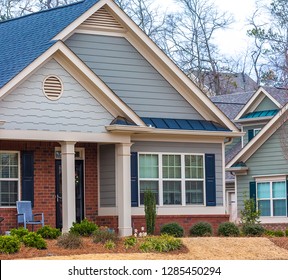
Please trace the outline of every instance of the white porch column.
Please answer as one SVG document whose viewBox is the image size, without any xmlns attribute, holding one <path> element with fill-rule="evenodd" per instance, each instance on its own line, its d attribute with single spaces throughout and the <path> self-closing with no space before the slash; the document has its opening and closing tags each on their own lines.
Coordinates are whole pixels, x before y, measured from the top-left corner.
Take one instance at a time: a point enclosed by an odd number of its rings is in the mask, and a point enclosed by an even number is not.
<svg viewBox="0 0 288 280">
<path fill-rule="evenodd" d="M 76 221 L 75 195 L 75 146 L 76 142 L 61 142 L 61 156 L 62 164 L 61 162 L 62 168 L 62 232 L 67 233 L 72 225 L 72 223 Z"/>
<path fill-rule="evenodd" d="M 117 197 L 118 220 L 119 234 L 121 236 L 128 236 L 132 234 L 131 217 L 131 186 L 130 153 L 130 148 L 132 144 L 116 144 L 116 175 Z"/>
</svg>

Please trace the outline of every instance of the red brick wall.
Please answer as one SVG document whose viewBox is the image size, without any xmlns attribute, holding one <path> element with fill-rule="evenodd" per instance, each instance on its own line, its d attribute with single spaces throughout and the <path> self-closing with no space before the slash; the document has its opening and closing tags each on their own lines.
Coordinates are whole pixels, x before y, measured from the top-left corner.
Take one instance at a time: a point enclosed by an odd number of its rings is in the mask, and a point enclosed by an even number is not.
<svg viewBox="0 0 288 280">
<path fill-rule="evenodd" d="M 191 226 L 198 222 L 207 222 L 211 224 L 215 235 L 217 232 L 218 227 L 220 223 L 229 221 L 229 215 L 178 215 L 180 216 L 174 215 L 167 216 L 161 215 L 163 216 L 157 216 L 156 220 L 155 233 L 156 234 L 160 234 L 160 229 L 164 224 L 174 222 L 178 223 L 180 225 L 184 228 L 184 233 L 185 235 L 189 235 L 189 230 Z M 132 219 L 132 228 L 135 229 L 135 228 L 139 231 L 142 227 L 146 228 L 145 216 L 133 216 Z"/>
<path fill-rule="evenodd" d="M 60 143 L 46 142 L 32 142 L 10 141 L 0 141 L 0 150 L 23 151 L 34 151 L 34 207 L 33 212 L 35 213 L 44 212 L 45 224 L 55 227 L 56 225 L 56 218 L 55 183 L 55 159 L 54 155 L 55 147 L 59 147 Z M 98 205 L 97 156 L 97 144 L 78 144 L 77 147 L 85 147 L 85 172 L 86 177 L 85 182 L 85 203 L 86 201 L 85 215 L 89 220 L 96 221 Z M 0 216 L 5 218 L 1 225 L 1 231 L 3 232 L 16 227 L 16 208 L 0 208 Z"/>
</svg>

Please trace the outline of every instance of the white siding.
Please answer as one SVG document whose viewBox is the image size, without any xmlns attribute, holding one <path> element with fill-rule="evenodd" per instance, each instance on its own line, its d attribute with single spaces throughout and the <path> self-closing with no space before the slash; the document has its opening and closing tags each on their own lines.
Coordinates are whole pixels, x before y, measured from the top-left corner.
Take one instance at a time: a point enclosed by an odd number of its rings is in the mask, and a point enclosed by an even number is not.
<svg viewBox="0 0 288 280">
<path fill-rule="evenodd" d="M 94 98 L 66 71 L 53 59 L 40 69 L 0 102 L 1 119 L 6 121 L 5 125 L 1 126 L 0 129 L 19 130 L 63 131 L 76 132 L 93 132 L 98 133 L 106 131 L 104 126 L 110 124 L 114 117 Z M 42 90 L 42 81 L 49 75 L 57 75 L 62 81 L 64 86 L 64 90 L 63 94 L 59 100 L 53 101 L 46 98 Z"/>
</svg>

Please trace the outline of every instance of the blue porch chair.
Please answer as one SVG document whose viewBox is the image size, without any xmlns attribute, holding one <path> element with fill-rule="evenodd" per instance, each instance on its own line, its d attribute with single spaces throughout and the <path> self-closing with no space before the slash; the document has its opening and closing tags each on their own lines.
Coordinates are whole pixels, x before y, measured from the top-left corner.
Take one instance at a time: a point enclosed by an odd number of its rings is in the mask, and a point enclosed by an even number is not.
<svg viewBox="0 0 288 280">
<path fill-rule="evenodd" d="M 32 225 L 32 232 L 34 229 L 34 225 L 42 225 L 43 228 L 44 226 L 44 214 L 42 213 L 37 213 L 33 214 L 32 211 L 32 205 L 31 201 L 17 201 L 16 204 L 17 212 L 16 217 L 17 215 L 17 226 L 18 228 L 19 224 L 23 224 L 23 225 L 25 229 L 27 225 L 30 224 Z M 39 217 L 37 218 L 35 220 L 35 217 Z"/>
</svg>

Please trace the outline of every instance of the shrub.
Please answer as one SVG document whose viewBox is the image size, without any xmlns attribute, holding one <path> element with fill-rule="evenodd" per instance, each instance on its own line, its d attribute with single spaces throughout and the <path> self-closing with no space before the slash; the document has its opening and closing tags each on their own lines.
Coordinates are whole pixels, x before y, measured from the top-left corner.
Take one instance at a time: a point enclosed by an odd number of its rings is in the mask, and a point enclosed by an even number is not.
<svg viewBox="0 0 288 280">
<path fill-rule="evenodd" d="M 259 224 L 244 224 L 242 228 L 242 231 L 245 236 L 261 236 L 263 235 L 265 231 L 264 227 Z"/>
<path fill-rule="evenodd" d="M 195 224 L 190 228 L 189 232 L 191 236 L 211 236 L 213 231 L 212 232 L 212 227 L 210 223 L 206 222 L 199 222 Z"/>
<path fill-rule="evenodd" d="M 111 250 L 115 248 L 116 246 L 115 242 L 111 240 L 107 240 L 104 244 L 104 247 L 107 249 Z"/>
<path fill-rule="evenodd" d="M 80 223 L 73 223 L 72 227 L 70 228 L 70 232 L 75 234 L 79 234 L 81 236 L 91 236 L 93 232 L 97 230 L 98 228 L 98 226 L 92 222 L 88 221 L 85 217 Z"/>
<path fill-rule="evenodd" d="M 285 236 L 288 237 L 288 229 L 286 229 L 285 232 Z"/>
<path fill-rule="evenodd" d="M 21 242 L 17 236 L 15 235 L 13 236 L 0 236 L 0 253 L 10 254 L 18 252 L 21 246 Z"/>
<path fill-rule="evenodd" d="M 47 244 L 45 240 L 42 237 L 42 236 L 34 232 L 30 232 L 26 235 L 22 237 L 24 238 L 22 239 L 25 246 L 30 247 L 34 247 L 38 249 L 45 249 L 47 248 Z"/>
<path fill-rule="evenodd" d="M 170 223 L 163 225 L 160 230 L 161 235 L 162 234 L 167 234 L 176 237 L 183 237 L 184 233 L 184 229 L 179 224 L 175 223 Z"/>
<path fill-rule="evenodd" d="M 57 241 L 57 246 L 61 247 L 65 249 L 77 249 L 82 247 L 82 241 L 81 237 L 77 234 L 69 232 L 70 233 L 65 233 L 58 238 Z"/>
<path fill-rule="evenodd" d="M 28 229 L 23 228 L 25 227 L 21 227 L 17 229 L 11 229 L 10 234 L 11 236 L 15 236 L 19 238 L 20 241 L 22 241 L 24 236 L 28 234 L 29 233 Z"/>
<path fill-rule="evenodd" d="M 146 222 L 147 234 L 153 234 L 155 229 L 156 213 L 156 201 L 154 193 L 150 190 L 144 192 L 144 204 L 145 218 Z"/>
<path fill-rule="evenodd" d="M 144 252 L 149 252 L 153 251 L 160 252 L 167 252 L 175 250 L 180 249 L 183 245 L 181 240 L 169 235 L 164 235 L 158 236 L 148 237 L 144 240 L 140 246 L 140 250 Z"/>
<path fill-rule="evenodd" d="M 37 229 L 37 234 L 41 235 L 43 238 L 48 239 L 54 239 L 58 238 L 61 234 L 61 233 L 60 229 L 49 227 L 51 226 L 45 226 L 43 227 L 38 230 Z"/>
<path fill-rule="evenodd" d="M 245 198 L 243 204 L 244 202 L 244 208 L 240 211 L 241 219 L 241 223 L 244 224 L 258 224 L 259 222 L 260 215 L 260 211 L 256 209 L 256 207 L 255 200 L 251 198 L 249 199 Z"/>
<path fill-rule="evenodd" d="M 283 231 L 279 230 L 265 230 L 264 233 L 265 235 L 273 237 L 284 237 L 284 235 L 285 235 Z"/>
<path fill-rule="evenodd" d="M 137 242 L 137 238 L 134 236 L 129 236 L 131 237 L 126 237 L 124 240 L 124 245 L 126 249 L 131 247 L 135 246 Z"/>
<path fill-rule="evenodd" d="M 218 235 L 223 236 L 238 236 L 240 235 L 240 231 L 238 227 L 238 226 L 231 222 L 223 222 L 225 223 L 221 223 L 218 228 Z"/>
<path fill-rule="evenodd" d="M 100 228 L 93 233 L 93 242 L 96 243 L 104 243 L 109 240 L 114 241 L 118 240 L 118 237 L 114 230 L 110 230 L 110 229 L 103 227 L 105 228 Z"/>
</svg>

